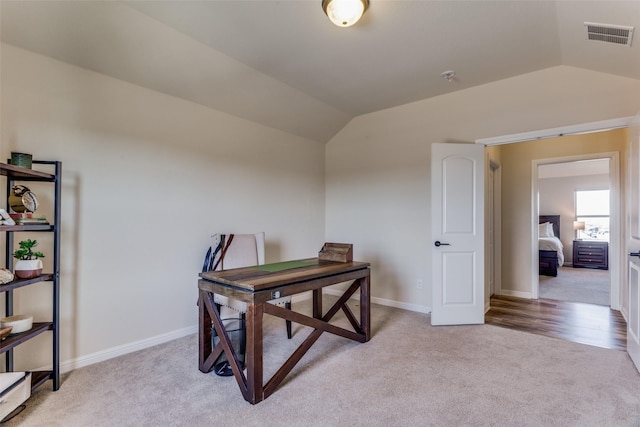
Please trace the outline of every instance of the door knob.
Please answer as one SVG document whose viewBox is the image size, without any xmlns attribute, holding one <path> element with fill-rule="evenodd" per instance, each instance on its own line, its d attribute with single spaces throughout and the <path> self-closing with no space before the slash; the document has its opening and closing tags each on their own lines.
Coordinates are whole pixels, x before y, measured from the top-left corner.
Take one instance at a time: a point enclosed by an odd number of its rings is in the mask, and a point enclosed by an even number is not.
<svg viewBox="0 0 640 427">
<path fill-rule="evenodd" d="M 435 243 L 434 243 L 436 247 L 445 246 L 451 245 L 448 243 L 442 243 L 439 241 L 435 241 Z"/>
<path fill-rule="evenodd" d="M 635 256 L 640 257 L 640 252 L 633 252 L 629 253 L 629 256 Z"/>
</svg>

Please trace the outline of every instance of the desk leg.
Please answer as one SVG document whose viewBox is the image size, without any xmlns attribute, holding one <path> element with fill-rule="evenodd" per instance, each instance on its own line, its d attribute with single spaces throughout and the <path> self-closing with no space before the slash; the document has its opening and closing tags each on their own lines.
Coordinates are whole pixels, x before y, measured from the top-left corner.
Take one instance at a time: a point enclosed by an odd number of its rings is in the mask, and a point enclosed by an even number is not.
<svg viewBox="0 0 640 427">
<path fill-rule="evenodd" d="M 206 360 L 212 352 L 212 335 L 211 328 L 212 320 L 205 303 L 206 293 L 200 289 L 198 302 L 199 320 L 199 368 L 201 372 L 207 373 L 209 370 L 205 365 Z"/>
<path fill-rule="evenodd" d="M 313 312 L 312 316 L 317 319 L 321 319 L 323 317 L 322 298 L 322 288 L 318 289 L 314 289 L 312 292 L 313 297 L 313 301 L 312 306 Z"/>
<path fill-rule="evenodd" d="M 371 334 L 371 323 L 370 290 L 370 275 L 360 279 L 360 301 L 361 327 L 365 335 L 365 342 L 370 340 Z"/>
<path fill-rule="evenodd" d="M 264 400 L 263 377 L 263 321 L 264 307 L 263 303 L 254 304 L 250 302 L 247 306 L 246 321 L 246 336 L 247 340 L 246 347 L 246 364 L 247 370 L 246 374 L 248 394 L 248 400 L 252 405 Z"/>
</svg>

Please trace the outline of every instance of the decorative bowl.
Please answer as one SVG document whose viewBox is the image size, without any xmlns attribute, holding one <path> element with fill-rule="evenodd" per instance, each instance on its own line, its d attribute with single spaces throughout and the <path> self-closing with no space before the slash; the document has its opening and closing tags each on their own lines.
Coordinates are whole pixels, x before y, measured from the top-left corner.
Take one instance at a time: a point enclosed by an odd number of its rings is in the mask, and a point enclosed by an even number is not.
<svg viewBox="0 0 640 427">
<path fill-rule="evenodd" d="M 29 330 L 32 328 L 33 320 L 33 316 L 29 315 L 15 315 L 0 319 L 0 328 L 12 327 L 11 334 L 21 333 Z"/>
</svg>

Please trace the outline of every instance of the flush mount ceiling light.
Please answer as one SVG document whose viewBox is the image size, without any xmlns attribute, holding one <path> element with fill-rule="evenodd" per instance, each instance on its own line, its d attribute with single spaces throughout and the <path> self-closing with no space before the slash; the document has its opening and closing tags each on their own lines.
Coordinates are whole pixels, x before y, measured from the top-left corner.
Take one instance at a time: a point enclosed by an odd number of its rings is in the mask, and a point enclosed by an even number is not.
<svg viewBox="0 0 640 427">
<path fill-rule="evenodd" d="M 325 13 L 334 24 L 341 27 L 350 27 L 358 21 L 369 6 L 369 0 L 322 0 L 322 7 Z"/>
<path fill-rule="evenodd" d="M 455 71 L 451 70 L 441 73 L 441 77 L 445 78 L 448 82 L 452 82 L 454 79 L 456 75 Z"/>
</svg>

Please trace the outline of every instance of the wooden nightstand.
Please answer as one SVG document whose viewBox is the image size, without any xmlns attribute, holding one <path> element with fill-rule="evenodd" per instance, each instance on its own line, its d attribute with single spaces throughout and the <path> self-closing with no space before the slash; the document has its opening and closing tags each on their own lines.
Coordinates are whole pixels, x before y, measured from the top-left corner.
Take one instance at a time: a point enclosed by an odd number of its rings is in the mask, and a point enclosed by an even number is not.
<svg viewBox="0 0 640 427">
<path fill-rule="evenodd" d="M 604 241 L 584 240 L 573 240 L 573 268 L 594 268 L 608 270 L 608 242 Z"/>
</svg>

